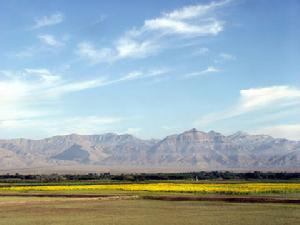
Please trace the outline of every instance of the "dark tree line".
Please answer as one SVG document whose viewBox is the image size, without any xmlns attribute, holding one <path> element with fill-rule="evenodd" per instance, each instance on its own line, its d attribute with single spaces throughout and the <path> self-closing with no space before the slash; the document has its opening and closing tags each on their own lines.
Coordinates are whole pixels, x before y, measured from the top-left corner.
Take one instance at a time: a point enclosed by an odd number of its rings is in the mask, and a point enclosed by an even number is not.
<svg viewBox="0 0 300 225">
<path fill-rule="evenodd" d="M 77 174 L 69 174 L 61 175 L 57 174 L 45 175 L 34 175 L 10 174 L 0 175 L 0 182 L 20 182 L 24 181 L 39 182 L 50 182 L 73 181 L 109 181 L 140 182 L 152 181 L 193 180 L 193 181 L 204 180 L 295 180 L 300 179 L 300 173 L 278 172 L 263 172 L 257 171 L 253 172 L 249 172 L 211 171 L 212 172 L 200 171 L 202 172 L 178 173 L 151 173 L 129 174 L 121 174 L 99 173 Z"/>
</svg>

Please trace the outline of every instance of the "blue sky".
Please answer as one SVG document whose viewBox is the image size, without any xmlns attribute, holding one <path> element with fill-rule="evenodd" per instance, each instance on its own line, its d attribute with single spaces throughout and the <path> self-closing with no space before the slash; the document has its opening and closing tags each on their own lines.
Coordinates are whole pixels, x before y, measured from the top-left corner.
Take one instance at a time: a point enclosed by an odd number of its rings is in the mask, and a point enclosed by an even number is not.
<svg viewBox="0 0 300 225">
<path fill-rule="evenodd" d="M 160 138 L 168 134 L 177 133 L 194 127 L 200 130 L 207 131 L 213 130 L 228 134 L 241 130 L 255 134 L 259 133 L 300 140 L 300 14 L 300 2 L 296 0 L 280 1 L 255 0 L 251 1 L 241 0 L 200 1 L 195 0 L 153 1 L 73 1 L 69 0 L 47 1 L 10 0 L 0 2 L 0 138 L 24 137 L 29 138 L 41 138 L 54 135 L 74 133 L 85 134 L 92 134 L 108 132 L 130 133 L 142 138 Z"/>
</svg>

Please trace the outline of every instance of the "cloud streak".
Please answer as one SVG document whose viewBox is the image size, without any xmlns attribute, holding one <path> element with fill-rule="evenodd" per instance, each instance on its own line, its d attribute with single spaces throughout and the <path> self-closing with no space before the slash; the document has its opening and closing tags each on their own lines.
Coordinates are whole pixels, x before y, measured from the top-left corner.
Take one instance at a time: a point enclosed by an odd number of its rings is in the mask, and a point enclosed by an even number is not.
<svg viewBox="0 0 300 225">
<path fill-rule="evenodd" d="M 32 30 L 41 28 L 49 26 L 52 26 L 60 23 L 63 22 L 64 18 L 64 15 L 61 13 L 55 13 L 49 16 L 44 16 L 40 18 L 36 18 L 35 20 L 35 24 L 31 27 Z"/>
<path fill-rule="evenodd" d="M 4 78 L 0 80 L 0 108 L 1 106 L 0 117 L 0 121 L 11 120 L 18 120 L 20 119 L 38 117 L 48 115 L 45 111 L 37 110 L 40 106 L 59 99 L 65 95 L 71 93 L 104 86 L 116 84 L 122 82 L 131 81 L 135 80 L 160 76 L 169 72 L 162 69 L 146 71 L 147 72 L 139 71 L 134 71 L 114 79 L 107 79 L 104 77 L 100 77 L 96 79 L 77 81 L 68 81 L 59 75 L 55 74 L 48 70 L 39 68 L 41 69 L 27 69 L 20 71 L 0 71 L 0 75 Z"/>
<path fill-rule="evenodd" d="M 133 71 L 114 79 L 108 79 L 104 77 L 100 77 L 96 79 L 77 81 L 70 81 L 66 80 L 61 76 L 43 68 L 37 68 L 33 69 L 25 69 L 21 71 L 0 71 L 0 136 L 11 137 L 10 133 L 14 135 L 25 136 L 27 131 L 31 131 L 42 136 L 47 136 L 55 134 L 66 134 L 75 132 L 84 133 L 102 132 L 110 125 L 122 122 L 124 118 L 109 116 L 90 115 L 84 116 L 75 116 L 70 115 L 66 117 L 58 108 L 53 109 L 57 101 L 64 97 L 65 95 L 94 88 L 98 88 L 104 86 L 112 85 L 124 82 L 129 82 L 140 79 L 152 79 L 166 74 L 170 71 L 166 69 L 158 69 L 146 71 Z M 5 133 L 1 133 L 1 130 L 5 130 Z"/>
<path fill-rule="evenodd" d="M 185 75 L 184 74 L 184 78 L 188 78 L 186 79 L 190 78 L 202 76 L 209 74 L 216 73 L 220 72 L 221 70 L 213 66 L 210 66 L 205 69 L 200 71 L 198 71 L 189 73 Z"/>
<path fill-rule="evenodd" d="M 78 44 L 76 52 L 79 56 L 88 60 L 92 63 L 114 62 L 121 59 L 136 58 L 143 58 L 157 53 L 163 49 L 168 49 L 174 47 L 169 43 L 171 39 L 177 41 L 184 39 L 198 38 L 217 35 L 224 30 L 224 22 L 218 19 L 216 12 L 228 4 L 231 1 L 226 0 L 222 1 L 205 4 L 201 4 L 184 7 L 162 14 L 156 18 L 145 20 L 141 27 L 132 29 L 127 31 L 114 42 L 113 46 L 109 47 L 95 47 L 91 42 L 82 42 Z"/>
<path fill-rule="evenodd" d="M 299 124 L 295 123 L 297 124 L 282 124 L 264 127 L 252 131 L 252 133 L 259 134 L 268 134 L 276 138 L 286 138 L 292 140 L 299 141 L 300 139 L 300 124 Z"/>
<path fill-rule="evenodd" d="M 252 88 L 248 89 L 240 90 L 240 94 L 239 98 L 238 103 L 234 105 L 229 107 L 223 111 L 209 114 L 202 117 L 195 122 L 198 124 L 209 124 L 217 121 L 229 119 L 235 117 L 260 110 L 277 111 L 283 108 L 286 110 L 290 107 L 300 104 L 300 89 L 294 87 L 288 86 L 269 86 L 271 87 L 256 88 Z"/>
<path fill-rule="evenodd" d="M 38 36 L 39 40 L 47 45 L 51 46 L 52 47 L 59 47 L 63 45 L 60 41 L 58 41 L 53 35 L 47 34 L 43 34 L 45 35 L 40 35 Z"/>
</svg>

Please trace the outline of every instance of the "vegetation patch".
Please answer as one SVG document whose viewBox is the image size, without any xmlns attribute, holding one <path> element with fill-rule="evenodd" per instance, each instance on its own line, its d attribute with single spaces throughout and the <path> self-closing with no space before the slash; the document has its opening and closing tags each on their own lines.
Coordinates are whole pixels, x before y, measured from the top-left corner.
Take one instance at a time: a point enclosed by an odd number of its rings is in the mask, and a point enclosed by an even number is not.
<svg viewBox="0 0 300 225">
<path fill-rule="evenodd" d="M 233 194 L 238 195 L 243 194 L 256 194 L 279 193 L 300 193 L 300 183 L 129 183 L 125 184 L 108 184 L 86 185 L 52 185 L 30 186 L 4 186 L 0 187 L 0 192 L 7 191 L 25 192 L 32 191 L 104 191 L 108 190 L 125 191 L 130 191 L 134 192 L 138 191 L 161 192 L 171 192 L 192 193 L 215 194 Z"/>
</svg>

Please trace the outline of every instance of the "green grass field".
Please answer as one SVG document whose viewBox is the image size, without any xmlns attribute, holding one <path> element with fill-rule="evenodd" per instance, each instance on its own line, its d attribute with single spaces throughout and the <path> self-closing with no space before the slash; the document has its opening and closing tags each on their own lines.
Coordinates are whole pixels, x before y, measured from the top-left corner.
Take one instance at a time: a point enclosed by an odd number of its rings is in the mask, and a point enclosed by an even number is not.
<svg viewBox="0 0 300 225">
<path fill-rule="evenodd" d="M 179 202 L 160 201 L 150 200 L 110 200 L 88 199 L 68 199 L 56 198 L 0 197 L 0 225 L 95 225 L 99 224 L 104 225 L 150 225 L 154 224 L 169 225 L 244 225 L 252 224 L 261 225 L 287 225 L 300 224 L 300 205 L 289 204 L 260 204 L 209 202 L 191 202 L 187 201 Z"/>
</svg>

